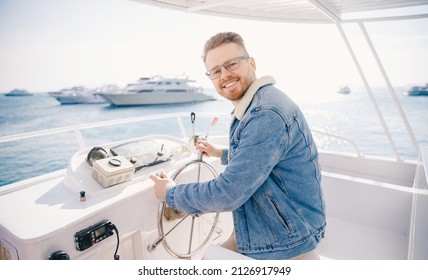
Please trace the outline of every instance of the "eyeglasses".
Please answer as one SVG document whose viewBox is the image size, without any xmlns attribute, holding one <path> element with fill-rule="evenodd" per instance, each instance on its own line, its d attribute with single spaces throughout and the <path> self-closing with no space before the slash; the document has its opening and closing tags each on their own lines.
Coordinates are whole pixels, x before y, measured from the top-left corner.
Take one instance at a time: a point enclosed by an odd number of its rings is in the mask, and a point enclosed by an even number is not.
<svg viewBox="0 0 428 280">
<path fill-rule="evenodd" d="M 228 71 L 232 71 L 236 69 L 240 66 L 240 63 L 241 59 L 247 59 L 250 57 L 248 56 L 240 56 L 233 58 L 226 61 L 223 65 L 219 66 L 217 66 L 206 72 L 205 75 L 206 75 L 212 80 L 216 79 L 221 76 L 222 71 L 221 68 L 223 67 Z"/>
</svg>

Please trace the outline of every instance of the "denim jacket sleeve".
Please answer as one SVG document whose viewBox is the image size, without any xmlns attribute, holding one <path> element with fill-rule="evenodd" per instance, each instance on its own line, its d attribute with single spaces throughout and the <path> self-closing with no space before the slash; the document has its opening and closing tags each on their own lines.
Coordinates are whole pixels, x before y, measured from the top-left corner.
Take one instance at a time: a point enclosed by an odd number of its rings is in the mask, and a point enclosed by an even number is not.
<svg viewBox="0 0 428 280">
<path fill-rule="evenodd" d="M 277 164 L 285 150 L 288 141 L 286 121 L 276 111 L 269 108 L 255 108 L 253 107 L 238 124 L 239 128 L 234 130 L 231 135 L 229 154 L 229 161 L 224 171 L 217 178 L 207 182 L 201 183 L 180 184 L 175 187 L 168 190 L 166 199 L 166 203 L 172 207 L 179 210 L 190 213 L 197 213 L 221 211 L 232 211 L 244 204 L 263 183 L 272 171 L 273 167 Z"/>
<path fill-rule="evenodd" d="M 222 150 L 221 163 L 223 165 L 227 165 L 228 163 L 228 149 L 224 149 Z"/>
</svg>

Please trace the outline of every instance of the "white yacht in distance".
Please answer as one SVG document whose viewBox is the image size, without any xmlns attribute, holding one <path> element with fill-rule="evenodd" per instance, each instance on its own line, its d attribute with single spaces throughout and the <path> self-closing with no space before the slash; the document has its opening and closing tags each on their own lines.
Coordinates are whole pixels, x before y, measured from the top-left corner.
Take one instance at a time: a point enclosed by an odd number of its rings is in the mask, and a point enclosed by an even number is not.
<svg viewBox="0 0 428 280">
<path fill-rule="evenodd" d="M 345 87 L 340 87 L 337 91 L 337 93 L 344 94 L 349 94 L 351 91 L 349 87 L 347 86 L 343 86 Z"/>
<path fill-rule="evenodd" d="M 4 94 L 6 96 L 32 96 L 33 94 L 28 92 L 27 90 L 21 89 L 15 89 L 9 92 Z"/>
<path fill-rule="evenodd" d="M 72 104 L 97 103 L 104 103 L 107 101 L 99 95 L 103 93 L 119 91 L 119 87 L 115 85 L 106 85 L 101 87 L 95 88 L 90 88 L 83 86 L 76 86 L 69 88 L 65 88 L 59 91 L 49 92 L 48 93 L 50 96 L 55 98 L 59 102 L 63 105 Z"/>
<path fill-rule="evenodd" d="M 164 204 L 155 198 L 149 175 L 165 171 L 178 183 L 212 180 L 225 169 L 218 158 L 198 156 L 189 139 L 194 139 L 194 115 L 185 112 L 105 121 L 4 136 L 0 136 L 0 142 L 12 147 L 20 141 L 64 133 L 73 133 L 79 146 L 71 158 L 60 158 L 69 165 L 66 169 L 50 172 L 44 170 L 42 175 L 0 187 L 0 259 L 21 260 L 69 259 L 78 260 L 128 259 L 149 260 L 201 259 L 206 260 L 248 260 L 244 256 L 218 246 L 228 238 L 233 229 L 233 220 L 230 212 L 195 215 L 188 214 L 172 219 Z M 387 0 L 302 0 L 298 1 L 280 0 L 272 1 L 232 0 L 228 1 L 136 0 L 141 3 L 196 13 L 260 20 L 306 23 L 334 24 L 345 42 L 366 89 L 394 156 L 381 157 L 363 153 L 348 135 L 336 135 L 312 131 L 333 140 L 344 141 L 354 148 L 352 152 L 344 152 L 338 147 L 319 149 L 319 159 L 322 175 L 322 190 L 325 196 L 327 221 L 326 235 L 315 251 L 318 260 L 428 260 L 428 146 L 417 140 L 385 72 L 381 71 L 400 115 L 394 122 L 403 124 L 415 150 L 419 155 L 417 160 L 404 160 L 396 146 L 403 146 L 403 138 L 395 141 L 378 105 L 389 101 L 375 98 L 345 33 L 341 25 L 347 23 L 358 24 L 375 58 L 377 53 L 365 28 L 367 22 L 391 20 L 395 21 L 428 18 L 428 14 L 406 13 L 392 16 L 384 9 L 397 8 L 416 8 L 428 4 L 428 0 L 391 1 Z M 156 104 L 211 100 L 195 88 L 189 88 L 182 83 L 188 80 L 170 79 L 158 79 L 162 86 L 151 79 L 143 79 L 128 88 L 128 92 L 117 94 L 102 94 L 113 104 L 122 105 Z M 231 115 L 197 113 L 197 124 L 204 124 L 207 132 L 210 118 L 222 132 L 211 131 L 209 141 L 219 145 L 229 145 L 228 129 Z M 395 279 L 398 266 L 407 268 L 405 275 L 411 279 L 421 279 L 426 272 L 416 278 L 413 268 L 419 268 L 421 262 L 392 262 L 387 268 L 383 262 L 378 262 L 366 272 L 366 263 L 359 275 L 368 274 L 380 264 L 383 279 Z M 336 270 L 352 277 L 361 267 L 338 261 Z M 32 152 L 40 154 L 40 158 L 52 158 L 57 154 L 38 147 L 40 141 L 30 141 Z M 367 12 L 379 9 L 383 13 L 374 18 L 356 12 Z M 374 148 L 379 144 L 379 138 L 367 138 L 366 143 Z M 109 132 L 113 126 L 114 136 L 110 141 L 100 129 Z M 57 146 L 55 150 L 75 147 L 67 142 Z M 19 166 L 9 158 L 3 164 Z M 383 70 L 381 59 L 376 59 L 377 65 Z M 265 265 L 262 261 L 248 266 Z M 32 163 L 32 167 L 45 168 Z"/>
<path fill-rule="evenodd" d="M 100 95 L 113 105 L 119 106 L 146 105 L 169 104 L 201 102 L 215 100 L 214 97 L 203 93 L 203 89 L 189 84 L 195 82 L 193 80 L 177 78 L 167 78 L 159 76 L 153 77 L 142 77 L 137 82 L 129 84 L 120 92 L 114 93 L 101 93 Z"/>
</svg>

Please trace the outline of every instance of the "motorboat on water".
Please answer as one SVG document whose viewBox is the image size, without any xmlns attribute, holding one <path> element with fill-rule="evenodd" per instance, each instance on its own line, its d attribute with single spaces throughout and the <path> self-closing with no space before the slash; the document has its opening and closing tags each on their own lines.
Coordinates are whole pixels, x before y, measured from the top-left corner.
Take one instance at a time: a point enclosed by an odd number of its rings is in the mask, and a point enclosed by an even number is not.
<svg viewBox="0 0 428 280">
<path fill-rule="evenodd" d="M 78 104 L 82 104 L 105 103 L 106 101 L 100 94 L 111 92 L 117 92 L 119 89 L 119 87 L 115 85 L 105 85 L 100 87 L 94 88 L 90 88 L 83 86 L 76 86 L 68 88 L 61 89 L 60 91 L 56 91 L 48 92 L 49 95 L 57 100 L 61 105 Z"/>
<path fill-rule="evenodd" d="M 233 227 L 230 213 L 214 213 L 197 217 L 172 211 L 155 199 L 149 175 L 164 170 L 178 182 L 192 182 L 213 179 L 223 170 L 219 160 L 198 155 L 189 140 L 209 134 L 209 141 L 219 145 L 228 145 L 227 131 L 230 115 L 196 112 L 196 123 L 202 133 L 195 133 L 195 121 L 188 112 L 107 121 L 0 137 L 0 143 L 6 143 L 61 133 L 74 133 L 80 148 L 69 158 L 62 159 L 68 162 L 67 168 L 0 187 L 0 259 L 120 259 L 145 259 L 149 260 L 190 259 L 222 260 L 229 259 L 246 259 L 246 257 L 222 248 L 219 244 L 228 237 Z M 316 250 L 317 259 L 324 260 L 428 260 L 428 147 L 419 145 L 398 102 L 395 102 L 402 120 L 419 156 L 417 160 L 405 160 L 400 157 L 388 127 L 382 125 L 395 156 L 390 158 L 362 154 L 352 140 L 340 135 L 324 134 L 323 136 L 349 142 L 357 148 L 351 153 L 319 148 L 319 157 L 322 173 L 322 187 L 326 202 L 327 216 L 326 234 Z M 345 1 L 293 1 L 294 8 L 288 13 L 286 8 L 289 1 L 260 2 L 250 1 L 221 1 L 217 4 L 166 0 L 161 2 L 155 1 L 140 1 L 145 3 L 189 11 L 268 20 L 332 22 L 337 25 L 340 33 L 348 41 L 341 28 L 341 13 L 388 8 L 392 5 L 400 7 L 417 6 L 428 1 Z M 104 133 L 81 133 L 87 130 L 104 129 L 116 125 L 115 131 L 120 131 L 121 140 L 106 141 Z M 369 96 L 372 92 L 364 73 L 359 71 Z M 357 20 L 368 42 L 369 38 L 364 29 L 364 17 Z M 218 119 L 215 130 L 209 128 L 213 119 Z M 34 152 L 42 152 L 41 156 L 48 156 L 34 146 Z M 124 132 L 145 131 L 139 135 Z M 377 110 L 380 121 L 384 124 L 381 112 Z M 377 109 L 377 99 L 370 98 Z M 85 139 L 85 135 L 95 137 L 95 139 Z M 395 15 L 392 19 L 401 19 Z"/>
<path fill-rule="evenodd" d="M 340 87 L 337 91 L 337 93 L 344 94 L 350 94 L 351 90 L 348 86 L 343 86 L 345 87 Z"/>
<path fill-rule="evenodd" d="M 406 90 L 404 92 L 405 95 L 412 96 L 428 96 L 428 84 L 424 84 L 426 85 L 416 85 L 412 86 Z"/>
<path fill-rule="evenodd" d="M 168 78 L 160 76 L 153 77 L 142 77 L 137 82 L 129 84 L 120 92 L 112 93 L 105 93 L 99 94 L 112 105 L 119 106 L 148 105 L 171 104 L 183 103 L 202 102 L 214 100 L 216 99 L 214 97 L 204 93 L 202 88 L 192 85 L 195 81 L 184 78 Z"/>
<path fill-rule="evenodd" d="M 27 90 L 21 89 L 13 89 L 13 90 L 9 92 L 4 94 L 6 96 L 32 96 L 33 94 L 28 92 Z"/>
</svg>

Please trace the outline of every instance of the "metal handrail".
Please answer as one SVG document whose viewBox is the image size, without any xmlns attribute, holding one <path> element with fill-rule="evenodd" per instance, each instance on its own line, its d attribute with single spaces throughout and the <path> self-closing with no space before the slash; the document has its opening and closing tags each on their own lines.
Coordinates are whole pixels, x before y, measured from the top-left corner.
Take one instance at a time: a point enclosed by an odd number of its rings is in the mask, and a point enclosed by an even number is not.
<svg viewBox="0 0 428 280">
<path fill-rule="evenodd" d="M 361 66 L 345 33 L 341 24 L 337 23 L 336 25 L 341 36 L 352 58 L 360 76 L 363 82 L 371 102 L 374 107 L 375 111 L 384 131 L 384 132 L 387 137 L 389 144 L 393 151 L 395 155 L 397 161 L 400 161 L 400 157 L 397 149 L 387 125 L 379 107 L 375 99 L 371 88 L 368 83 L 366 76 L 363 71 Z"/>
<path fill-rule="evenodd" d="M 366 40 L 375 59 L 381 73 L 388 88 L 391 97 L 394 103 L 406 128 L 408 134 L 411 139 L 413 144 L 416 151 L 419 151 L 419 145 L 417 140 L 406 116 L 398 99 L 394 89 L 390 81 L 382 63 L 370 38 L 363 23 L 359 21 L 359 26 Z"/>
<path fill-rule="evenodd" d="M 83 130 L 93 128 L 106 127 L 121 124 L 133 123 L 137 122 L 173 118 L 177 120 L 183 138 L 188 138 L 183 121 L 183 118 L 188 117 L 189 113 L 185 112 L 180 112 L 178 113 L 174 113 L 164 114 L 145 116 L 126 118 L 104 121 L 80 124 L 76 125 L 41 130 L 22 133 L 14 134 L 12 135 L 0 136 L 0 143 L 10 142 L 37 137 L 49 135 L 53 135 L 62 133 L 71 132 L 74 134 L 79 144 L 79 148 L 85 148 L 86 146 L 85 142 L 80 132 Z M 225 115 L 227 114 L 221 113 L 198 113 L 199 116 Z"/>
<path fill-rule="evenodd" d="M 187 134 L 183 120 L 190 114 L 187 112 L 177 112 L 179 113 L 174 113 L 125 118 L 120 119 L 96 122 L 75 125 L 56 128 L 46 129 L 4 136 L 0 136 L 0 143 L 10 142 L 48 135 L 53 135 L 62 133 L 71 132 L 75 135 L 81 149 L 87 147 L 84 139 L 81 134 L 81 131 L 86 129 L 95 128 L 106 127 L 121 124 L 133 123 L 137 122 L 173 118 L 177 120 L 180 131 L 183 139 L 190 137 Z M 362 154 L 356 143 L 349 139 L 338 135 L 311 129 L 313 133 L 319 134 L 338 139 L 343 140 L 350 144 L 355 150 L 357 155 L 361 158 Z M 222 113 L 198 113 L 199 116 L 225 116 L 228 114 Z"/>
<path fill-rule="evenodd" d="M 353 147 L 355 150 L 358 157 L 362 157 L 363 155 L 358 147 L 356 143 L 349 139 L 344 137 L 333 134 L 320 131 L 312 129 L 310 130 L 314 133 L 325 135 L 334 138 L 346 141 L 348 143 L 353 146 Z"/>
</svg>

